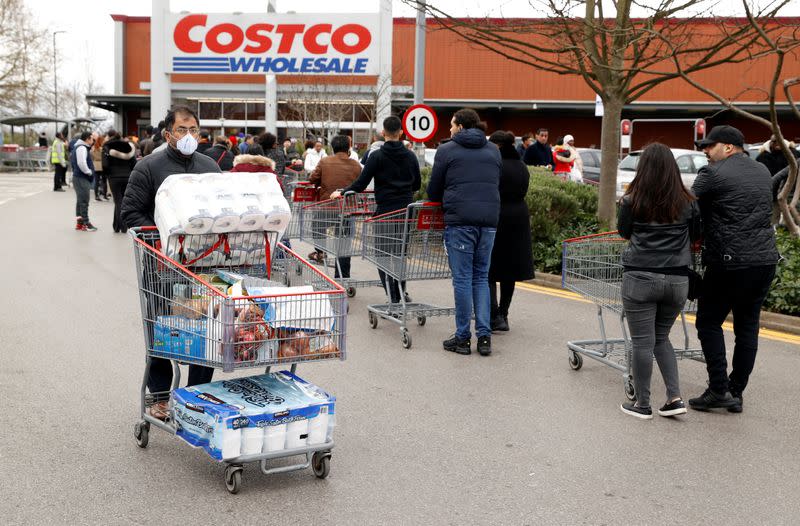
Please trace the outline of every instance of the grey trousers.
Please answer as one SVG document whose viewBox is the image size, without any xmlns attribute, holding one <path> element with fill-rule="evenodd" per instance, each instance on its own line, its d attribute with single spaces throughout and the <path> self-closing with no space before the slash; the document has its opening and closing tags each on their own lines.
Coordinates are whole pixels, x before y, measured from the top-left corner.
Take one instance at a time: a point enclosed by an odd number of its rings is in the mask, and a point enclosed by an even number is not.
<svg viewBox="0 0 800 526">
<path fill-rule="evenodd" d="M 73 186 L 76 193 L 76 216 L 80 218 L 80 222 L 84 223 L 89 223 L 88 211 L 90 195 L 90 191 L 92 183 L 84 177 L 73 175 Z"/>
<path fill-rule="evenodd" d="M 632 342 L 632 374 L 638 407 L 650 407 L 650 387 L 654 355 L 666 387 L 667 400 L 680 397 L 679 378 L 676 355 L 669 339 L 669 333 L 686 301 L 688 290 L 688 277 L 639 271 L 628 271 L 623 273 L 622 290 L 622 300 Z"/>
</svg>

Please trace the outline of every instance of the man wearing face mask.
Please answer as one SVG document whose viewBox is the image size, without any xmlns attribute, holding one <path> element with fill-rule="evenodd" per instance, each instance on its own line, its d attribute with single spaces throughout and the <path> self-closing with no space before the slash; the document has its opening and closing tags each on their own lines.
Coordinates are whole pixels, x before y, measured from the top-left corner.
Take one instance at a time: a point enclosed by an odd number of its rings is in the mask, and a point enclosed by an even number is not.
<svg viewBox="0 0 800 526">
<path fill-rule="evenodd" d="M 198 143 L 199 129 L 199 120 L 193 110 L 184 106 L 177 106 L 168 112 L 164 122 L 163 136 L 167 147 L 163 150 L 154 152 L 138 162 L 131 173 L 122 203 L 121 216 L 126 228 L 142 226 L 155 226 L 154 213 L 156 192 L 165 179 L 171 174 L 221 172 L 213 159 L 196 151 Z M 168 404 L 169 392 L 173 374 L 171 362 L 165 359 L 152 358 L 147 383 L 148 389 L 155 401 L 150 408 L 150 415 L 163 420 L 169 416 Z M 201 366 L 189 365 L 188 386 L 211 382 L 214 369 Z M 152 345 L 152 334 L 150 334 L 148 345 Z M 172 290 L 164 291 L 166 297 Z"/>
<path fill-rule="evenodd" d="M 743 152 L 744 135 L 732 126 L 717 126 L 712 129 L 707 138 L 697 142 L 709 159 L 710 164 L 700 169 L 692 189 L 698 199 L 704 225 L 702 260 L 706 269 L 703 281 L 703 290 L 698 302 L 696 325 L 705 358 L 710 387 L 699 397 L 688 400 L 692 409 L 704 411 L 715 408 L 725 408 L 734 413 L 742 412 L 742 395 L 754 366 L 758 341 L 760 310 L 774 277 L 779 254 L 776 247 L 774 230 L 771 224 L 772 200 L 771 177 L 768 169 Z M 728 372 L 722 324 L 732 311 L 735 340 L 730 376 Z"/>
</svg>

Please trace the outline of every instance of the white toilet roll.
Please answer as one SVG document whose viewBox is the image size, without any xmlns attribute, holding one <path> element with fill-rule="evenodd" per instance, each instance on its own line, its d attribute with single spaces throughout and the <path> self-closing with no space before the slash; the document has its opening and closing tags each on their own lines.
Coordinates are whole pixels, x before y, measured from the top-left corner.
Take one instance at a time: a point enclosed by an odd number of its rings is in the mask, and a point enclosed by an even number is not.
<svg viewBox="0 0 800 526">
<path fill-rule="evenodd" d="M 241 454 L 244 455 L 257 454 L 262 452 L 264 441 L 264 428 L 260 427 L 248 427 L 242 429 L 241 438 Z"/>
<path fill-rule="evenodd" d="M 319 415 L 309 420 L 308 429 L 308 437 L 307 441 L 308 445 L 320 444 L 326 442 L 328 431 L 328 424 L 329 416 L 327 412 L 327 407 L 324 407 L 325 412 L 320 411 Z"/>
<path fill-rule="evenodd" d="M 223 459 L 234 458 L 241 455 L 242 436 L 241 429 L 226 429 L 222 432 L 221 443 L 221 453 Z"/>
<path fill-rule="evenodd" d="M 279 424 L 281 425 L 276 425 L 265 428 L 263 448 L 263 452 L 270 452 L 283 450 L 286 442 L 287 426 L 286 424 Z"/>
<path fill-rule="evenodd" d="M 287 425 L 286 438 L 286 449 L 292 449 L 307 446 L 308 425 L 309 423 L 307 419 L 303 419 L 303 420 L 292 422 Z"/>
</svg>

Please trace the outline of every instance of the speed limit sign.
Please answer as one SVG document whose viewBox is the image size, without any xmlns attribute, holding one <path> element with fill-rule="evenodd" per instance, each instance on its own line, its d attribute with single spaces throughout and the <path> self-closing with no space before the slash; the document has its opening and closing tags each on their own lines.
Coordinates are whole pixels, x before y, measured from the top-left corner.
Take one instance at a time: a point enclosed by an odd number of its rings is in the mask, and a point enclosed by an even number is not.
<svg viewBox="0 0 800 526">
<path fill-rule="evenodd" d="M 404 114 L 402 120 L 403 131 L 410 141 L 422 143 L 432 138 L 435 134 L 438 128 L 438 119 L 433 109 L 427 105 L 421 104 L 410 106 Z"/>
</svg>

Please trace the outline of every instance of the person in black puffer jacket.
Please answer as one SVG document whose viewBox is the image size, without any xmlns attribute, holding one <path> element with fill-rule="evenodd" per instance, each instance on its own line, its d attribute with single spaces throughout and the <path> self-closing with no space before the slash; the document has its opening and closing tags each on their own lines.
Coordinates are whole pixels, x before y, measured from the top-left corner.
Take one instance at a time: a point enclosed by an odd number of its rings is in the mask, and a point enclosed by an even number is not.
<svg viewBox="0 0 800 526">
<path fill-rule="evenodd" d="M 470 354 L 470 321 L 474 310 L 478 352 L 482 355 L 489 355 L 491 351 L 490 304 L 488 273 L 500 209 L 499 181 L 502 168 L 501 155 L 497 148 L 488 142 L 484 131 L 478 128 L 481 119 L 473 109 L 463 109 L 456 112 L 451 121 L 451 141 L 441 146 L 436 153 L 427 192 L 430 200 L 442 202 L 445 224 L 445 243 L 452 273 L 456 312 L 456 331 L 453 337 L 443 342 L 443 349 L 461 354 Z"/>
<path fill-rule="evenodd" d="M 134 143 L 128 140 L 124 140 L 117 135 L 105 143 L 104 142 L 102 160 L 104 171 L 109 183 L 114 203 L 113 230 L 118 233 L 124 233 L 128 230 L 121 218 L 122 202 L 131 172 L 136 163 L 136 147 Z"/>
<path fill-rule="evenodd" d="M 757 351 L 760 310 L 774 277 L 779 255 L 776 246 L 774 229 L 771 223 L 772 205 L 772 182 L 768 168 L 744 154 L 744 136 L 739 130 L 730 126 L 716 126 L 697 146 L 703 149 L 712 164 L 700 169 L 692 189 L 699 200 L 704 225 L 703 264 L 706 268 L 703 283 L 703 292 L 699 299 L 696 325 L 705 357 L 710 386 L 700 397 L 689 400 L 689 405 L 699 411 L 724 406 L 734 413 L 742 411 L 742 394 L 753 368 Z M 735 341 L 732 372 L 728 375 L 722 323 L 733 310 Z"/>
<path fill-rule="evenodd" d="M 174 174 L 187 174 L 219 173 L 220 169 L 213 159 L 196 151 L 199 119 L 192 109 L 179 105 L 169 111 L 165 120 L 164 134 L 167 147 L 163 150 L 152 153 L 138 162 L 131 173 L 122 203 L 121 217 L 126 228 L 145 226 L 155 226 L 155 199 L 157 191 L 167 177 Z M 147 379 L 147 388 L 155 400 L 149 409 L 151 415 L 163 421 L 169 417 L 168 398 L 173 375 L 172 366 L 169 360 L 152 357 L 150 361 Z M 213 368 L 190 364 L 187 386 L 209 383 L 213 376 Z M 156 272 L 151 258 L 146 258 L 144 276 L 166 300 L 171 299 L 172 287 L 168 284 L 163 287 L 150 274 Z M 146 324 L 148 345 L 153 346 L 153 323 Z M 153 306 L 153 311 L 148 314 L 150 320 L 155 320 L 158 313 Z"/>
</svg>

